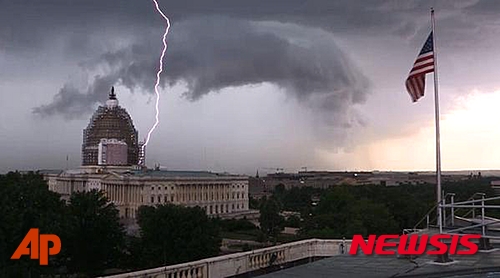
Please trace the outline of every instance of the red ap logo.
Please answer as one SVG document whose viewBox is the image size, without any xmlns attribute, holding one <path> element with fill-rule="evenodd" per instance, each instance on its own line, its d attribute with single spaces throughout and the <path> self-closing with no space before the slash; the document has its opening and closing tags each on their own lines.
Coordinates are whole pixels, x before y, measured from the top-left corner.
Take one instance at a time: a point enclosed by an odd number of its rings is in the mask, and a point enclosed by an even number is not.
<svg viewBox="0 0 500 278">
<path fill-rule="evenodd" d="M 20 259 L 21 256 L 26 255 L 30 255 L 30 259 L 38 259 L 41 266 L 42 265 L 48 265 L 48 255 L 55 255 L 59 253 L 61 249 L 61 243 L 60 239 L 57 235 L 53 234 L 39 234 L 39 228 L 31 228 L 25 237 L 12 256 L 11 259 Z M 52 242 L 53 246 L 49 248 L 49 242 Z"/>
</svg>

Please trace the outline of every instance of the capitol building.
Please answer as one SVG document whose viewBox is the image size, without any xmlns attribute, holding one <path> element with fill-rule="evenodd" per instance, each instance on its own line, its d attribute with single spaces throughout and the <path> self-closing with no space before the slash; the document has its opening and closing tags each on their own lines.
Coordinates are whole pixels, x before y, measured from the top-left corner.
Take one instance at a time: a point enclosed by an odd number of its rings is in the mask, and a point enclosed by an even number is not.
<svg viewBox="0 0 500 278">
<path fill-rule="evenodd" d="M 128 112 L 120 107 L 113 87 L 109 94 L 109 98 L 105 105 L 98 107 L 87 126 L 83 132 L 82 157 L 82 165 L 79 169 L 60 171 L 41 171 L 48 183 L 49 189 L 62 195 L 62 198 L 68 200 L 71 194 L 79 191 L 102 190 L 118 209 L 121 217 L 125 219 L 135 219 L 139 207 L 145 205 L 173 204 L 193 207 L 197 206 L 204 209 L 208 216 L 235 216 L 244 214 L 249 211 L 248 186 L 248 177 L 238 175 L 222 174 L 205 171 L 172 171 L 162 170 L 158 167 L 151 169 L 145 168 L 145 152 L 142 144 L 138 139 L 138 133 Z"/>
</svg>

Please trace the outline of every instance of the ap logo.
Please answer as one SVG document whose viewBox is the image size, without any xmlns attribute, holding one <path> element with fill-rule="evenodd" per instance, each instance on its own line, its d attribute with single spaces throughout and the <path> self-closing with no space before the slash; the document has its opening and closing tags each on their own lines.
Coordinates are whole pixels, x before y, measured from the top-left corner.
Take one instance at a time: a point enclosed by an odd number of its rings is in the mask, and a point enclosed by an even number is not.
<svg viewBox="0 0 500 278">
<path fill-rule="evenodd" d="M 25 237 L 12 256 L 11 259 L 20 259 L 21 256 L 26 255 L 30 255 L 30 259 L 38 259 L 41 266 L 42 265 L 48 265 L 48 255 L 55 255 L 59 253 L 61 249 L 61 243 L 60 239 L 57 235 L 51 234 L 39 234 L 39 229 L 35 228 L 31 228 Z M 53 245 L 49 248 L 49 242 Z"/>
</svg>

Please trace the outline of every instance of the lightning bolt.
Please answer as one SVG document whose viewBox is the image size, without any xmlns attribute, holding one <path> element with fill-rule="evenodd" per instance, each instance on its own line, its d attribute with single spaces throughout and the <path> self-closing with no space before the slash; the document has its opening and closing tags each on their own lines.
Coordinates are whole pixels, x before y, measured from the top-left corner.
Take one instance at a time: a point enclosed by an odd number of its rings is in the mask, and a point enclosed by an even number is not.
<svg viewBox="0 0 500 278">
<path fill-rule="evenodd" d="M 154 88 L 156 96 L 156 100 L 155 109 L 156 107 L 155 121 L 154 125 L 150 128 L 145 141 L 142 147 L 142 153 L 145 153 L 145 148 L 150 141 L 151 135 L 158 125 L 159 123 L 159 103 L 160 99 L 159 86 L 161 80 L 160 76 L 163 70 L 163 60 L 168 47 L 166 39 L 169 32 L 170 26 L 170 21 L 168 17 L 163 13 L 158 4 L 157 0 L 152 0 L 158 13 L 162 16 L 166 23 L 166 26 L 162 41 L 164 46 L 159 59 L 159 68 L 156 75 L 156 82 Z"/>
</svg>

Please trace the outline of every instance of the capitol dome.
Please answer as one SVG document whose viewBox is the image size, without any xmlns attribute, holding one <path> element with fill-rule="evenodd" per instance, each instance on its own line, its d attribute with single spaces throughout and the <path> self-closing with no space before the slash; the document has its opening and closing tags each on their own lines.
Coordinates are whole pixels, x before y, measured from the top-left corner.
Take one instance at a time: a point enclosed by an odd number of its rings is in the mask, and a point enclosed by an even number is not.
<svg viewBox="0 0 500 278">
<path fill-rule="evenodd" d="M 119 142 L 123 147 L 126 143 L 126 150 L 122 156 L 125 161 L 116 165 L 138 165 L 140 149 L 139 151 L 138 133 L 129 114 L 124 108 L 120 107 L 113 87 L 109 94 L 109 98 L 104 106 L 99 106 L 93 115 L 86 129 L 83 130 L 82 161 L 82 166 L 101 165 L 102 149 L 102 142 Z"/>
</svg>

